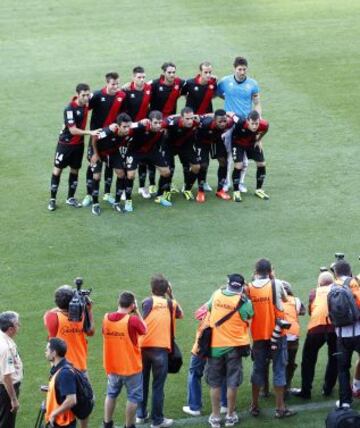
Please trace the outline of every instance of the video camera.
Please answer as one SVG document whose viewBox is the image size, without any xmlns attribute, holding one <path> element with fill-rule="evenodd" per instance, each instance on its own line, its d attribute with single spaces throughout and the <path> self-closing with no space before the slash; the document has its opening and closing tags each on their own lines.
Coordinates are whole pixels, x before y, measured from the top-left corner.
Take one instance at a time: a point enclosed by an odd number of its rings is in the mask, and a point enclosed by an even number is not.
<svg viewBox="0 0 360 428">
<path fill-rule="evenodd" d="M 334 266 L 336 263 L 337 262 L 341 260 L 344 260 L 345 256 L 345 254 L 340 252 L 336 252 L 334 255 L 335 260 L 329 267 L 325 266 L 321 266 L 320 269 L 320 273 L 329 271 L 333 273 L 334 273 L 334 269 L 333 271 Z M 360 257 L 359 258 L 360 260 Z"/>
<path fill-rule="evenodd" d="M 81 277 L 77 277 L 74 281 L 76 288 L 74 291 L 74 294 L 69 304 L 68 315 L 69 321 L 75 322 L 79 322 L 84 320 L 84 330 L 85 332 L 89 330 L 91 325 L 88 309 L 88 305 L 92 303 L 90 296 L 92 289 L 80 289 L 83 284 L 83 280 Z"/>
</svg>

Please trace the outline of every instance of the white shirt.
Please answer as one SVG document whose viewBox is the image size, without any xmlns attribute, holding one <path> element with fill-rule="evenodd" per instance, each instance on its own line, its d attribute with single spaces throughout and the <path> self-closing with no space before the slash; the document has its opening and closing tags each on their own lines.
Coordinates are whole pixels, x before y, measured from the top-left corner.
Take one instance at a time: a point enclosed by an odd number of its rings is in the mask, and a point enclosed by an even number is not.
<svg viewBox="0 0 360 428">
<path fill-rule="evenodd" d="M 8 335 L 0 330 L 0 384 L 4 383 L 3 381 L 4 375 L 12 374 L 12 378 L 13 384 L 17 383 L 22 381 L 23 375 L 23 365 L 20 357 L 18 353 L 16 344 Z"/>
</svg>

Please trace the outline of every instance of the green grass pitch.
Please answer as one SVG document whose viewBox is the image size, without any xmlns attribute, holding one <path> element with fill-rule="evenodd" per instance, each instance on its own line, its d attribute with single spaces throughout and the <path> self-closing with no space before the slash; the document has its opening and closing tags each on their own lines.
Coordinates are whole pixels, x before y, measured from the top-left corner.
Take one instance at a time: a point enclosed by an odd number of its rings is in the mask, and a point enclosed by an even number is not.
<svg viewBox="0 0 360 428">
<path fill-rule="evenodd" d="M 90 428 L 101 425 L 106 380 L 102 365 L 101 320 L 104 312 L 115 309 L 118 292 L 129 288 L 141 299 L 149 294 L 149 276 L 155 272 L 164 272 L 173 283 L 176 296 L 185 309 L 186 318 L 178 324 L 178 341 L 183 349 L 186 365 L 178 376 L 169 376 L 166 388 L 165 413 L 168 417 L 183 418 L 181 407 L 185 403 L 187 363 L 195 331 L 192 313 L 224 280 L 226 274 L 239 271 L 250 277 L 254 261 L 261 256 L 271 258 L 278 276 L 291 282 L 299 296 L 305 301 L 309 290 L 315 283 L 319 266 L 332 262 L 334 251 L 344 251 L 358 273 L 360 268 L 357 258 L 359 252 L 359 116 L 357 104 L 359 99 L 359 1 L 310 0 L 206 1 L 133 1 L 3 0 L 0 5 L 0 94 L 1 154 L 0 158 L 1 196 L 0 310 L 15 309 L 22 316 L 22 329 L 17 340 L 25 365 L 25 372 L 18 423 L 19 428 L 32 427 L 42 398 L 38 385 L 47 381 L 48 367 L 44 357 L 46 334 L 41 323 L 44 311 L 53 306 L 53 289 L 81 274 L 87 287 L 93 287 L 97 333 L 90 341 L 89 370 L 97 394 L 97 405 Z M 249 59 L 249 75 L 258 80 L 262 91 L 263 116 L 271 122 L 270 132 L 263 141 L 269 170 L 265 187 L 272 198 L 266 203 L 248 194 L 242 204 L 227 203 L 210 196 L 203 206 L 177 199 L 173 208 L 167 210 L 134 196 L 135 213 L 119 217 L 106 206 L 98 219 L 87 209 L 73 210 L 64 205 L 67 173 L 62 178 L 58 211 L 51 213 L 46 210 L 52 161 L 57 135 L 62 123 L 62 111 L 79 81 L 89 82 L 93 89 L 101 88 L 105 72 L 117 69 L 123 82 L 128 81 L 133 66 L 143 64 L 150 79 L 158 76 L 163 61 L 174 60 L 180 77 L 193 77 L 201 60 L 210 60 L 218 77 L 231 73 L 233 57 L 243 55 Z M 301 413 L 291 421 L 292 426 L 322 427 L 326 410 Z M 239 389 L 238 408 L 244 412 L 249 402 L 249 362 L 246 362 L 244 385 Z M 324 359 L 320 358 L 314 386 L 314 400 L 319 402 Z M 115 419 L 118 426 L 123 424 L 123 397 L 119 400 Z M 247 180 L 251 192 L 255 187 L 255 167 L 251 165 Z M 85 186 L 83 168 L 77 195 L 84 196 Z M 271 418 L 262 418 L 263 427 L 278 426 Z M 204 388 L 205 412 L 210 410 L 208 390 Z M 217 180 L 214 165 L 208 177 L 213 186 Z M 242 423 L 252 428 L 259 423 L 247 417 Z M 272 408 L 273 400 L 266 400 L 263 407 Z M 181 185 L 181 175 L 178 168 L 176 183 Z M 298 369 L 294 383 L 300 382 Z"/>
</svg>

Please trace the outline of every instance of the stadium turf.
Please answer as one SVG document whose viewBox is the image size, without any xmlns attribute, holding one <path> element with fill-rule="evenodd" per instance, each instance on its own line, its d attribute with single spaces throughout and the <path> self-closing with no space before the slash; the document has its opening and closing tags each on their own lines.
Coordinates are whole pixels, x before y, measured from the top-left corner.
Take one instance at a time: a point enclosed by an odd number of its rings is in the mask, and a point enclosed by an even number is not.
<svg viewBox="0 0 360 428">
<path fill-rule="evenodd" d="M 176 296 L 185 309 L 186 319 L 178 323 L 178 340 L 184 352 L 185 366 L 180 375 L 170 375 L 166 387 L 165 413 L 167 417 L 182 418 L 181 406 L 185 404 L 187 363 L 196 326 L 191 314 L 224 280 L 226 274 L 239 271 L 250 277 L 254 261 L 262 255 L 272 259 L 278 276 L 292 283 L 297 294 L 305 301 L 309 290 L 315 283 L 319 266 L 331 263 L 334 251 L 344 251 L 357 272 L 360 268 L 357 257 L 360 252 L 358 244 L 359 197 L 358 146 L 359 125 L 357 102 L 359 98 L 358 72 L 359 66 L 358 43 L 360 36 L 358 1 L 260 0 L 256 2 L 191 1 L 157 2 L 108 1 L 3 0 L 0 5 L 0 57 L 1 152 L 0 163 L 1 185 L 1 273 L 0 310 L 13 309 L 22 315 L 22 329 L 17 340 L 26 367 L 17 426 L 24 428 L 32 426 L 42 397 L 38 386 L 47 382 L 48 366 L 44 356 L 46 335 L 42 325 L 42 315 L 53 303 L 53 289 L 79 275 L 84 277 L 86 287 L 92 287 L 98 334 L 90 340 L 89 369 L 97 397 L 97 405 L 90 427 L 98 427 L 101 423 L 106 379 L 102 368 L 101 321 L 104 312 L 115 309 L 118 292 L 125 289 L 133 290 L 140 300 L 149 294 L 149 276 L 155 272 L 165 272 L 174 286 Z M 249 59 L 249 75 L 258 80 L 262 93 L 263 116 L 270 121 L 270 130 L 264 141 L 269 173 L 264 187 L 272 198 L 265 202 L 254 197 L 255 167 L 251 165 L 247 180 L 250 193 L 238 204 L 217 200 L 212 193 L 204 206 L 188 202 L 177 196 L 173 209 L 165 209 L 134 196 L 134 214 L 119 216 L 104 204 L 101 217 L 93 217 L 88 209 L 75 210 L 65 206 L 66 171 L 60 186 L 58 211 L 47 212 L 48 191 L 56 138 L 62 124 L 62 111 L 79 81 L 89 82 L 93 89 L 101 88 L 105 72 L 117 70 L 123 83 L 130 79 L 130 70 L 137 65 L 143 65 L 149 78 L 157 78 L 163 61 L 174 60 L 180 77 L 193 77 L 201 60 L 210 60 L 218 77 L 232 73 L 232 61 L 237 54 Z M 325 412 L 301 413 L 291 421 L 292 427 L 321 427 Z M 244 385 L 239 390 L 238 409 L 243 412 L 249 402 L 249 362 L 246 362 Z M 321 401 L 321 375 L 324 359 L 320 358 L 314 386 L 314 400 Z M 116 424 L 122 426 L 124 396 L 116 410 Z M 77 195 L 84 196 L 85 186 L 83 168 Z M 209 175 L 209 184 L 216 184 L 216 171 L 213 165 Z M 209 413 L 208 390 L 204 387 L 204 410 Z M 263 427 L 277 426 L 278 422 L 263 418 Z M 174 181 L 181 186 L 180 169 Z M 272 400 L 267 400 L 263 407 L 272 407 Z M 299 383 L 299 369 L 293 383 Z M 247 427 L 257 423 L 247 419 Z"/>
</svg>

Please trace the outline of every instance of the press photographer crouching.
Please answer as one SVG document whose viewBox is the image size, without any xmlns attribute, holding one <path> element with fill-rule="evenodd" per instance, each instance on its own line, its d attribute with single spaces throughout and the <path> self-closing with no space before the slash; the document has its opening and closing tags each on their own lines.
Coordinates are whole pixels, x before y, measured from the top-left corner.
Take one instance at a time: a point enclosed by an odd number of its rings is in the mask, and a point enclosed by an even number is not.
<svg viewBox="0 0 360 428">
<path fill-rule="evenodd" d="M 87 362 L 88 346 L 86 337 L 94 335 L 95 331 L 92 309 L 92 303 L 89 297 L 91 290 L 81 289 L 83 282 L 81 278 L 75 279 L 76 289 L 64 284 L 55 291 L 55 301 L 56 307 L 46 312 L 44 316 L 44 323 L 48 333 L 48 338 L 58 338 L 63 340 L 67 346 L 67 359 L 74 367 L 87 375 Z M 89 422 L 85 419 L 80 421 L 81 428 L 87 428 Z"/>
</svg>

